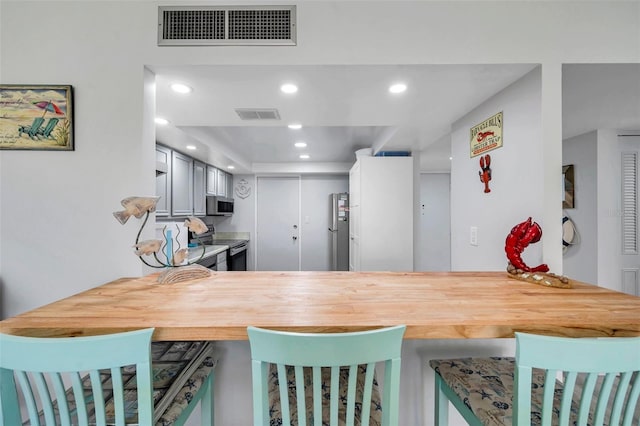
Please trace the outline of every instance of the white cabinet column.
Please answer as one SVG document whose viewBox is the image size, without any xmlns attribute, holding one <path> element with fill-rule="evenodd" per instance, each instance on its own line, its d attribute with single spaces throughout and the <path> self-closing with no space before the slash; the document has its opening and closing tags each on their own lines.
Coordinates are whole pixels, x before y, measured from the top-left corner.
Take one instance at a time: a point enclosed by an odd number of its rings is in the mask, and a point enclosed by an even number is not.
<svg viewBox="0 0 640 426">
<path fill-rule="evenodd" d="M 350 242 L 351 246 L 350 269 L 358 271 L 413 271 L 414 178 L 412 157 L 363 157 L 358 160 L 350 171 Z"/>
</svg>

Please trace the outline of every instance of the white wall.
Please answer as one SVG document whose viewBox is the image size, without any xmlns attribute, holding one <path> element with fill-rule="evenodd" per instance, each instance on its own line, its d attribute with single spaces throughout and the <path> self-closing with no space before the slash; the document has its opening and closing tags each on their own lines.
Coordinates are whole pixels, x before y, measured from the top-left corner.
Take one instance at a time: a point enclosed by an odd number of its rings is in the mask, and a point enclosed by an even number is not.
<svg viewBox="0 0 640 426">
<path fill-rule="evenodd" d="M 578 235 L 576 239 L 580 243 L 569 246 L 563 257 L 563 274 L 577 280 L 594 284 L 598 283 L 597 234 L 597 221 L 598 209 L 597 182 L 599 173 L 610 173 L 610 169 L 597 170 L 597 133 L 594 131 L 568 139 L 563 141 L 563 165 L 574 164 L 574 193 L 575 207 L 571 209 L 565 209 L 565 214 L 574 222 Z"/>
<path fill-rule="evenodd" d="M 451 251 L 450 236 L 451 222 L 450 199 L 450 175 L 446 173 L 422 173 L 420 177 L 420 199 L 418 208 L 419 222 L 418 231 L 419 235 L 417 251 L 420 253 L 415 267 L 415 271 L 451 271 Z"/>
<path fill-rule="evenodd" d="M 619 235 L 619 219 L 621 215 L 620 206 L 620 191 L 614 173 L 600 173 L 597 184 L 598 204 L 597 250 L 598 254 L 598 284 L 608 288 L 619 289 L 616 283 L 620 280 L 617 276 L 621 268 L 619 238 L 615 238 Z M 599 171 L 608 170 L 615 170 L 620 168 L 620 158 L 617 146 L 617 136 L 613 130 L 597 130 L 597 167 Z"/>
<path fill-rule="evenodd" d="M 338 176 L 323 176 L 315 175 L 307 176 L 303 175 L 301 182 L 301 261 L 301 271 L 326 271 L 331 270 L 331 259 L 330 234 L 328 229 L 331 225 L 330 206 L 329 194 L 348 191 L 348 175 Z"/>
<path fill-rule="evenodd" d="M 75 152 L 0 152 L 0 264 L 2 268 L 2 314 L 8 317 L 119 277 L 141 275 L 142 265 L 129 250 L 138 227 L 133 223 L 122 226 L 111 215 L 125 196 L 154 194 L 154 139 L 148 133 L 150 114 L 144 114 L 144 65 L 225 64 L 325 64 L 542 63 L 542 101 L 533 117 L 544 116 L 537 137 L 521 136 L 546 149 L 534 153 L 538 174 L 524 173 L 524 179 L 543 179 L 545 189 L 529 194 L 510 190 L 511 204 L 503 200 L 495 217 L 496 242 L 487 238 L 492 224 L 480 223 L 480 245 L 496 252 L 480 264 L 471 257 L 456 260 L 457 269 L 503 269 L 505 264 L 500 243 L 509 227 L 529 213 L 537 217 L 544 208 L 545 238 L 559 240 L 561 209 L 558 205 L 561 152 L 561 63 L 615 62 L 640 63 L 640 2 L 514 2 L 492 1 L 456 2 L 432 1 L 307 1 L 298 3 L 298 45 L 294 47 L 156 47 L 157 1 L 38 1 L 4 0 L 0 3 L 1 84 L 73 84 L 75 91 Z M 479 199 L 477 169 L 470 159 L 468 167 L 456 166 L 463 175 L 455 183 L 452 169 L 452 189 L 469 195 L 469 200 L 459 199 L 452 206 L 452 230 L 467 236 L 471 219 L 462 210 L 480 211 Z M 497 192 L 504 176 L 514 179 L 515 155 L 498 152 L 519 146 L 510 112 L 505 106 L 505 147 L 497 151 L 492 186 Z M 421 415 L 432 407 L 417 397 L 403 404 L 402 425 L 431 424 L 431 416 Z M 406 365 L 416 365 L 425 352 L 413 347 L 407 354 Z M 561 251 L 545 250 L 551 261 L 562 264 Z M 232 389 L 233 380 L 216 386 L 216 394 Z M 524 209 L 532 196 L 542 208 Z M 249 423 L 241 419 L 217 423 L 231 426 Z M 519 158 L 530 163 L 528 144 Z M 456 237 L 461 250 L 467 239 Z M 32 29 L 53 28 L 45 34 Z M 241 408 L 246 406 L 247 394 L 243 395 Z"/>
<path fill-rule="evenodd" d="M 453 125 L 452 140 L 451 199 L 451 264 L 452 270 L 505 270 L 507 263 L 504 248 L 505 239 L 512 227 L 531 216 L 545 230 L 541 201 L 544 197 L 544 182 L 542 178 L 543 155 L 541 141 L 541 118 L 540 69 L 538 68 L 476 108 Z M 469 129 L 500 111 L 503 111 L 503 147 L 489 152 L 491 159 L 492 179 L 489 184 L 490 193 L 484 193 L 484 184 L 479 181 L 479 157 L 470 158 Z M 523 255 L 524 261 L 532 267 L 541 263 L 541 244 L 530 245 Z M 470 245 L 470 227 L 477 227 L 478 246 Z M 555 201 L 560 209 L 559 196 Z"/>
<path fill-rule="evenodd" d="M 75 152 L 34 152 L 2 151 L 0 160 L 2 213 L 1 219 L 3 315 L 12 315 L 118 277 L 140 274 L 143 267 L 129 251 L 134 225 L 122 227 L 110 216 L 125 195 L 153 193 L 153 140 L 143 139 L 143 65 L 148 64 L 247 64 L 292 63 L 296 64 L 437 63 L 542 63 L 550 96 L 543 105 L 546 120 L 541 133 L 546 144 L 557 143 L 557 150 L 547 148 L 544 154 L 550 163 L 560 150 L 561 129 L 560 92 L 560 64 L 587 62 L 640 62 L 638 4 L 630 2 L 588 2 L 577 5 L 572 2 L 351 2 L 309 1 L 298 5 L 298 47 L 160 48 L 156 46 L 157 3 L 152 1 L 107 1 L 75 2 L 6 0 L 1 3 L 0 30 L 2 57 L 0 76 L 2 83 L 71 83 L 75 90 Z M 31 28 L 46 28 L 56 21 L 56 30 L 43 37 L 40 32 L 24 30 L 23 17 L 29 15 Z M 556 223 L 562 215 L 560 209 L 547 213 Z M 501 22 L 475 31 L 478 22 Z M 24 51 L 39 51 L 40 55 L 24 56 Z M 18 230 L 14 223 L 31 224 Z M 326 32 L 327 22 L 331 22 L 332 31 Z M 581 19 L 574 19 L 579 6 Z M 550 189 L 548 197 L 558 198 Z"/>
</svg>

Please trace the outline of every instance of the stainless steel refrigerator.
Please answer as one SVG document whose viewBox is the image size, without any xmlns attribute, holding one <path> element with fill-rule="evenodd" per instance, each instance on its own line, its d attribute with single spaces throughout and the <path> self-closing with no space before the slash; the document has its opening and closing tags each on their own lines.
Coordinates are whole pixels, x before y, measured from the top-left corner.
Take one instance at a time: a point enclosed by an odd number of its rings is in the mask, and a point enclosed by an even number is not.
<svg viewBox="0 0 640 426">
<path fill-rule="evenodd" d="M 348 193 L 335 193 L 329 195 L 330 205 L 330 223 L 329 232 L 330 236 L 331 264 L 331 270 L 344 271 L 349 270 L 349 213 L 348 208 L 349 206 Z"/>
</svg>

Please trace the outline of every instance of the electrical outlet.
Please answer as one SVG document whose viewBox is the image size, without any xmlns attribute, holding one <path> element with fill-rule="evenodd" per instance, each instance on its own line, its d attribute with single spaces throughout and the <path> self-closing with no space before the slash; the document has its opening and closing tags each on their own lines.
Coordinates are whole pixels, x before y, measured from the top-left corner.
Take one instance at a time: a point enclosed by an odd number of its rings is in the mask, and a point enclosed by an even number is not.
<svg viewBox="0 0 640 426">
<path fill-rule="evenodd" d="M 470 228 L 470 245 L 477 246 L 478 246 L 478 228 L 474 226 L 473 226 L 471 227 Z"/>
</svg>

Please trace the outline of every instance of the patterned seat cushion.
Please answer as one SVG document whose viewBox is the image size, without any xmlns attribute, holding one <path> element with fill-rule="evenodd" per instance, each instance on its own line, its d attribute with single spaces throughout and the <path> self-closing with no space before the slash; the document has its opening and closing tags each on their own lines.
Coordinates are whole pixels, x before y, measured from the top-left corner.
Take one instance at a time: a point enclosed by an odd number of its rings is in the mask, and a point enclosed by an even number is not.
<svg viewBox="0 0 640 426">
<path fill-rule="evenodd" d="M 280 404 L 278 375 L 275 365 L 271 364 L 269 372 L 268 392 L 269 396 L 270 426 L 283 426 Z M 371 402 L 369 426 L 381 426 L 382 407 L 378 383 L 374 375 Z M 345 425 L 347 397 L 348 368 L 341 368 L 339 377 L 340 383 L 339 387 L 340 391 L 338 410 L 339 426 Z M 321 373 L 323 396 L 323 426 L 329 426 L 330 386 L 330 368 L 323 368 Z M 296 410 L 296 391 L 294 369 L 287 366 L 287 378 L 291 421 L 291 425 L 298 425 L 298 420 Z M 364 366 L 359 366 L 356 384 L 355 424 L 360 426 L 361 422 L 362 401 L 365 372 Z M 313 417 L 309 408 L 313 406 L 312 372 L 310 368 L 304 368 L 305 400 L 308 414 L 306 423 L 313 426 Z"/>
<path fill-rule="evenodd" d="M 515 359 L 511 357 L 493 357 L 489 358 L 468 358 L 431 360 L 430 365 L 443 380 L 484 425 L 498 426 L 499 425 L 512 425 L 512 400 L 514 385 Z M 544 381 L 544 370 L 533 369 L 532 382 L 531 425 L 541 425 L 541 412 Z M 556 388 L 554 394 L 554 405 L 559 406 L 562 394 L 562 383 L 556 380 Z M 558 411 L 554 409 L 553 418 L 556 425 L 558 420 Z M 576 411 L 572 409 L 570 424 L 576 419 Z"/>
</svg>

